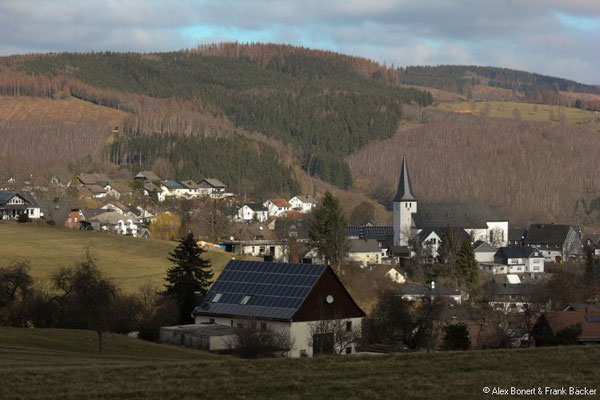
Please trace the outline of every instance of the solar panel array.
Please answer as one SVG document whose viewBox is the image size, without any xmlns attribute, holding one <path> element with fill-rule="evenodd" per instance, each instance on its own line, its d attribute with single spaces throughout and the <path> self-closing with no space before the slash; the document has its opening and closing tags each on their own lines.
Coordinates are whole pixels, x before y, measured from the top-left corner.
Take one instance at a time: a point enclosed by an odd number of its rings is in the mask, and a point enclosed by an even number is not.
<svg viewBox="0 0 600 400">
<path fill-rule="evenodd" d="M 386 240 L 389 236 L 393 236 L 393 226 L 347 226 L 347 232 L 348 236 L 356 237 L 360 239 L 374 239 L 380 241 Z"/>
<path fill-rule="evenodd" d="M 282 319 L 287 320 L 291 319 L 326 269 L 326 265 L 265 262 L 232 260 L 227 265 L 207 295 L 206 301 L 194 312 L 205 315 L 226 315 L 261 318 Z M 247 304 L 240 304 L 245 296 L 251 296 Z"/>
<path fill-rule="evenodd" d="M 594 315 L 588 315 L 584 317 L 588 323 L 600 323 L 600 316 Z"/>
</svg>

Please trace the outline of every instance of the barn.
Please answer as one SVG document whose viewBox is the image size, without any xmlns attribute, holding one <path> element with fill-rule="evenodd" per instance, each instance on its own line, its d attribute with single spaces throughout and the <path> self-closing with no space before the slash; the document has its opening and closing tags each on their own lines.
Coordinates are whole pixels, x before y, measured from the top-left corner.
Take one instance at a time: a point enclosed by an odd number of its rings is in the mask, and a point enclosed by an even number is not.
<svg viewBox="0 0 600 400">
<path fill-rule="evenodd" d="M 356 342 L 360 335 L 364 313 L 352 298 L 333 270 L 327 265 L 267 262 L 232 260 L 227 265 L 212 287 L 202 304 L 194 309 L 193 314 L 196 324 L 213 324 L 231 327 L 270 330 L 284 334 L 290 337 L 289 357 L 307 357 L 323 354 L 351 354 L 356 352 Z"/>
</svg>

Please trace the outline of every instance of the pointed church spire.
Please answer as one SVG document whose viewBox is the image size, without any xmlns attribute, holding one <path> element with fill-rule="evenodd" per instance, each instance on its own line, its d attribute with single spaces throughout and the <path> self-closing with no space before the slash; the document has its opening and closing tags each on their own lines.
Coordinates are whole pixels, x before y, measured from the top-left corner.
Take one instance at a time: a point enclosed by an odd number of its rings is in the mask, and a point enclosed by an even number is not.
<svg viewBox="0 0 600 400">
<path fill-rule="evenodd" d="M 409 175 L 407 166 L 406 161 L 406 154 L 403 157 L 402 167 L 399 181 L 398 188 L 396 195 L 393 201 L 395 202 L 406 201 L 416 201 L 416 199 L 412 193 Z"/>
</svg>

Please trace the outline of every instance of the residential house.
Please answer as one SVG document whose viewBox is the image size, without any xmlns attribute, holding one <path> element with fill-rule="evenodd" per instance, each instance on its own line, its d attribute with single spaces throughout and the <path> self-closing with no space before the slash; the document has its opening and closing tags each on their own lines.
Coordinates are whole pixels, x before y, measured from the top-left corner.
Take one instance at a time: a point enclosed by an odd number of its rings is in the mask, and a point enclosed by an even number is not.
<svg viewBox="0 0 600 400">
<path fill-rule="evenodd" d="M 478 263 L 493 263 L 495 254 L 497 253 L 497 249 L 488 243 L 484 241 L 476 241 L 473 245 L 475 257 Z"/>
<path fill-rule="evenodd" d="M 544 273 L 544 258 L 540 250 L 535 248 L 534 247 L 501 247 L 494 256 L 494 263 L 483 263 L 479 266 L 485 271 L 494 274 L 527 274 L 531 276 L 537 274 Z"/>
<path fill-rule="evenodd" d="M 308 224 L 305 220 L 275 219 L 273 225 L 273 230 L 277 238 L 287 240 L 295 240 L 301 242 L 309 242 Z"/>
<path fill-rule="evenodd" d="M 103 198 L 107 197 L 108 193 L 106 189 L 105 189 L 101 186 L 94 184 L 89 184 L 91 185 L 87 185 L 81 186 L 81 193 L 85 196 L 96 198 Z"/>
<path fill-rule="evenodd" d="M 225 240 L 220 243 L 226 252 L 257 257 L 266 257 L 273 260 L 284 260 L 287 254 L 286 251 L 286 245 L 284 241 L 280 240 L 259 239 L 241 240 L 229 239 L 231 240 Z"/>
<path fill-rule="evenodd" d="M 531 301 L 531 295 L 535 287 L 534 283 L 528 282 L 521 282 L 518 276 L 509 274 L 493 280 L 485 284 L 484 289 L 484 301 L 488 303 L 492 308 L 506 312 L 522 312 L 527 309 Z"/>
<path fill-rule="evenodd" d="M 522 228 L 509 228 L 508 233 L 508 246 L 515 247 L 523 247 L 525 244 L 525 239 L 527 232 L 527 230 Z"/>
<path fill-rule="evenodd" d="M 249 221 L 266 222 L 268 218 L 268 209 L 263 205 L 259 203 L 247 203 L 238 209 L 237 215 L 237 219 L 241 221 Z"/>
<path fill-rule="evenodd" d="M 81 229 L 82 225 L 82 221 L 85 221 L 85 218 L 81 209 L 77 208 L 72 208 L 67 216 L 66 220 L 65 220 L 63 225 L 68 228 L 75 229 Z"/>
<path fill-rule="evenodd" d="M 435 306 L 432 311 L 431 315 L 433 336 L 432 341 L 435 348 L 440 349 L 444 347 L 445 327 L 452 325 L 464 325 L 468 331 L 471 344 L 470 349 L 480 349 L 488 347 L 496 347 L 500 345 L 499 327 L 493 322 L 487 318 L 476 308 L 464 305 L 457 305 L 450 301 L 446 301 Z"/>
<path fill-rule="evenodd" d="M 340 339 L 360 331 L 364 314 L 331 268 L 325 265 L 280 263 L 232 260 L 227 265 L 211 288 L 203 303 L 194 309 L 193 314 L 196 324 L 209 323 L 232 327 L 243 327 L 276 331 L 290 338 L 290 348 L 288 352 L 289 357 L 315 356 L 321 354 L 330 354 L 334 352 L 352 354 L 356 352 L 356 343 L 350 340 L 339 348 Z M 341 326 L 341 330 L 334 329 L 334 325 Z"/>
<path fill-rule="evenodd" d="M 145 182 L 147 181 L 152 182 L 156 182 L 157 183 L 162 181 L 162 180 L 157 174 L 152 171 L 141 171 L 136 175 L 133 177 L 134 181 L 141 181 Z"/>
<path fill-rule="evenodd" d="M 182 181 L 180 182 L 181 184 L 184 188 L 184 190 L 186 197 L 191 198 L 195 198 L 200 196 L 200 186 L 192 181 L 193 180 L 185 180 L 187 181 Z"/>
<path fill-rule="evenodd" d="M 282 198 L 273 198 L 275 199 L 269 199 L 263 204 L 268 210 L 269 217 L 270 216 L 278 217 L 281 216 L 286 212 L 291 210 L 292 206 L 286 199 Z"/>
<path fill-rule="evenodd" d="M 583 256 L 583 246 L 579 228 L 571 225 L 545 224 L 531 224 L 524 239 L 525 246 L 535 247 L 541 251 L 546 261 L 551 262 L 562 262 L 563 260 L 576 259 Z"/>
<path fill-rule="evenodd" d="M 136 222 L 134 218 L 129 218 L 115 211 L 109 211 L 98 214 L 91 218 L 86 219 L 87 223 L 91 224 L 93 229 L 121 235 L 138 236 L 138 231 L 143 225 Z"/>
<path fill-rule="evenodd" d="M 186 197 L 188 190 L 181 184 L 179 182 L 166 180 L 161 183 L 161 188 L 165 197 L 169 197 L 182 198 Z"/>
<path fill-rule="evenodd" d="M 458 290 L 449 288 L 442 285 L 437 285 L 432 280 L 431 284 L 405 284 L 395 289 L 397 294 L 407 301 L 419 301 L 439 299 L 450 299 L 454 301 L 458 304 L 462 303 L 463 298 L 467 298 L 465 294 Z"/>
<path fill-rule="evenodd" d="M 373 239 L 369 239 L 365 240 L 361 239 L 353 239 L 348 241 L 349 243 L 348 260 L 358 263 L 363 268 L 369 265 L 378 264 L 381 262 L 382 255 L 382 251 L 377 241 Z"/>
<path fill-rule="evenodd" d="M 309 195 L 299 195 L 292 197 L 289 201 L 293 209 L 301 213 L 308 213 L 312 211 L 318 204 L 317 200 L 313 197 Z"/>
<path fill-rule="evenodd" d="M 92 185 L 97 185 L 101 187 L 108 185 L 111 182 L 106 174 L 91 173 L 93 174 L 80 174 L 76 176 L 81 185 L 85 186 Z"/>
<path fill-rule="evenodd" d="M 225 184 L 220 181 L 221 180 L 211 178 L 202 179 L 198 184 L 199 188 L 199 193 L 203 196 L 208 196 L 212 198 L 221 198 L 229 196 L 230 194 L 225 192 L 226 188 Z"/>
<path fill-rule="evenodd" d="M 600 311 L 588 308 L 582 311 L 563 311 L 545 312 L 544 314 L 552 330 L 555 335 L 562 330 L 579 324 L 581 327 L 581 334 L 578 339 L 578 344 L 600 344 Z"/>
<path fill-rule="evenodd" d="M 405 284 L 406 280 L 405 276 L 396 268 L 392 266 L 387 266 L 382 265 L 374 267 L 371 271 L 375 277 L 384 277 L 398 284 Z"/>
<path fill-rule="evenodd" d="M 37 219 L 41 217 L 41 208 L 34 196 L 29 191 L 21 191 L 17 192 L 0 192 L 0 220 L 5 219 L 18 219 L 19 215 L 23 214 L 27 215 L 29 219 Z"/>
</svg>

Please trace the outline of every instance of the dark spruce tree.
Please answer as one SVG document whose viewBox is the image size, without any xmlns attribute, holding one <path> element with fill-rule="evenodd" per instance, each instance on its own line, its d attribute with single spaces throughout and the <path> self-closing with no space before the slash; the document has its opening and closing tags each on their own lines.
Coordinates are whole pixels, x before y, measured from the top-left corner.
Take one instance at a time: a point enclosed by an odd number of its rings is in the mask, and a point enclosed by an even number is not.
<svg viewBox="0 0 600 400">
<path fill-rule="evenodd" d="M 174 264 L 167 272 L 165 288 L 163 295 L 168 296 L 174 299 L 178 306 L 180 323 L 192 323 L 193 321 L 191 314 L 196 304 L 197 291 L 202 298 L 207 294 L 209 286 L 212 283 L 213 273 L 210 260 L 204 259 L 200 256 L 205 252 L 198 245 L 193 233 L 189 232 L 185 237 L 178 240 L 179 244 L 169 255 L 168 260 Z"/>
</svg>

